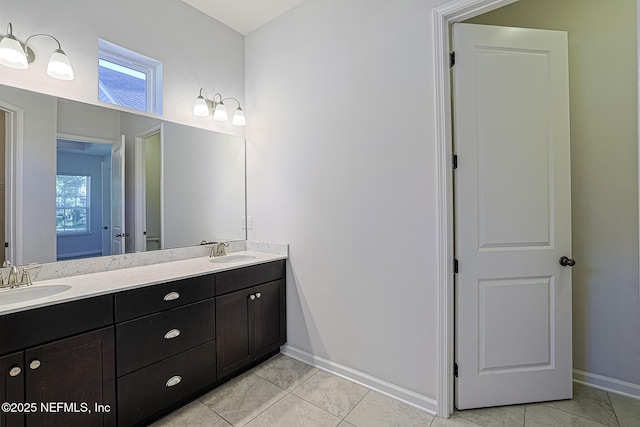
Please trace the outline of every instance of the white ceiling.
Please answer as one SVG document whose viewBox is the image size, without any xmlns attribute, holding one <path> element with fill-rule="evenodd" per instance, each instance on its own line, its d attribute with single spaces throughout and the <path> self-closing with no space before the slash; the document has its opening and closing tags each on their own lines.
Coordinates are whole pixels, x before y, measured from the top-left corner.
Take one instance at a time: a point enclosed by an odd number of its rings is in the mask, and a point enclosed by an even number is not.
<svg viewBox="0 0 640 427">
<path fill-rule="evenodd" d="M 247 34 L 291 9 L 305 0 L 183 0 L 184 2 L 219 21 L 244 35 Z"/>
</svg>

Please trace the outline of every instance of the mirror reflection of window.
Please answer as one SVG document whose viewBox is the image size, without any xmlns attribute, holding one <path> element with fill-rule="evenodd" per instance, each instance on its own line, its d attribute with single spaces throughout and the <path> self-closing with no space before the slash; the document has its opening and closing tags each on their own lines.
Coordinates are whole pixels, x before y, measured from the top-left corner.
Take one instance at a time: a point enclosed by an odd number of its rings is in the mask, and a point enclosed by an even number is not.
<svg viewBox="0 0 640 427">
<path fill-rule="evenodd" d="M 89 221 L 91 204 L 90 199 L 91 176 L 87 175 L 56 175 L 56 231 L 58 234 L 77 233 L 85 233 L 90 232 Z"/>
<path fill-rule="evenodd" d="M 111 178 L 111 143 L 96 143 L 71 139 L 71 136 L 57 138 L 56 211 L 56 260 L 69 260 L 107 255 L 111 254 L 110 236 Z"/>
</svg>

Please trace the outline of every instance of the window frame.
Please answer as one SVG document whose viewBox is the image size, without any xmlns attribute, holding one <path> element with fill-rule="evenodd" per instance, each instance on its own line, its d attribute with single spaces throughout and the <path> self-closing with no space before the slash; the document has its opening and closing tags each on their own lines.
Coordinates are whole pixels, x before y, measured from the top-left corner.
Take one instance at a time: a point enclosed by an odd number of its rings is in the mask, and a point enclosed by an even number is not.
<svg viewBox="0 0 640 427">
<path fill-rule="evenodd" d="M 144 110 L 125 105 L 114 103 L 109 104 L 138 111 L 144 111 L 149 113 L 162 114 L 162 94 L 163 64 L 162 62 L 104 40 L 98 38 L 98 70 L 100 60 L 104 60 L 112 63 L 141 73 L 146 76 L 146 109 Z M 98 79 L 98 91 L 101 84 L 99 77 Z"/>
</svg>

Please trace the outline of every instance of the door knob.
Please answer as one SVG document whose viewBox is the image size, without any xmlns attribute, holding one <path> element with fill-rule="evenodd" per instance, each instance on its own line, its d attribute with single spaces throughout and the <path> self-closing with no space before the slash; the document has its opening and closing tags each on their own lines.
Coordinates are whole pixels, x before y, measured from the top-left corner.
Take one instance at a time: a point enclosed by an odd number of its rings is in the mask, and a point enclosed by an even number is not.
<svg viewBox="0 0 640 427">
<path fill-rule="evenodd" d="M 569 266 L 571 267 L 575 265 L 576 264 L 575 260 L 572 259 L 565 256 L 562 256 L 559 261 L 560 265 L 563 266 Z"/>
</svg>

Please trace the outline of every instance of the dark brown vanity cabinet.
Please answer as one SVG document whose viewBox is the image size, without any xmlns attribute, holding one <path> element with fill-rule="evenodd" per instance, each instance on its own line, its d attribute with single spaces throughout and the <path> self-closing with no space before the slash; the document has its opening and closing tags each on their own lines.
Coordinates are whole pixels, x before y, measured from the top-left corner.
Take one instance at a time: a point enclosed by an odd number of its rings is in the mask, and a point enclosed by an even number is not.
<svg viewBox="0 0 640 427">
<path fill-rule="evenodd" d="M 2 375 L 0 378 L 0 403 L 19 403 L 24 401 L 24 359 L 23 352 L 20 352 L 0 357 L 0 371 Z M 22 413 L 10 412 L 3 410 L 0 413 L 0 426 L 13 427 L 19 427 L 24 425 L 24 416 Z"/>
<path fill-rule="evenodd" d="M 216 317 L 217 371 L 218 378 L 226 377 L 258 359 L 276 351 L 286 342 L 286 293 L 284 261 L 278 261 L 221 273 L 217 277 Z M 229 291 L 221 296 L 219 291 Z"/>
<path fill-rule="evenodd" d="M 119 293 L 115 295 L 117 381 L 118 405 L 118 425 L 123 426 L 141 425 L 191 398 L 196 394 L 211 386 L 216 379 L 214 275 L 207 275 Z"/>
<path fill-rule="evenodd" d="M 9 413 L 2 411 L 0 425 L 10 427 L 31 426 L 114 426 L 116 421 L 114 345 L 113 318 L 112 296 L 106 296 L 45 307 L 0 317 L 0 341 L 3 345 L 1 352 L 11 349 L 20 351 L 0 357 L 0 365 L 3 374 L 0 380 L 0 401 L 9 403 Z M 33 331 L 29 334 L 23 333 L 28 329 Z"/>
<path fill-rule="evenodd" d="M 127 427 L 145 425 L 221 383 L 235 374 L 277 353 L 286 340 L 285 261 L 282 260 L 184 279 L 0 316 L 0 402 L 22 404 L 20 412 L 0 411 L 0 427 L 79 426 L 85 427 L 110 426 Z M 37 410 L 26 413 L 24 404 L 37 404 Z M 51 405 L 45 412 L 40 404 Z"/>
</svg>

